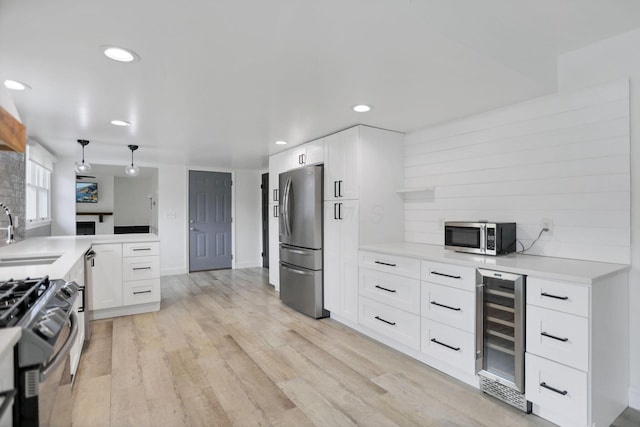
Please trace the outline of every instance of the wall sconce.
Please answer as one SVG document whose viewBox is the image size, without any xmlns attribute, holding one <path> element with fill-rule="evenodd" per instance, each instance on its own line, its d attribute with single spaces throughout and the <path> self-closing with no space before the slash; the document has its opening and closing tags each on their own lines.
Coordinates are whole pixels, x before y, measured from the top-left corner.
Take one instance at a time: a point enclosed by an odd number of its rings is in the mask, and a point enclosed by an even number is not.
<svg viewBox="0 0 640 427">
<path fill-rule="evenodd" d="M 77 141 L 82 147 L 82 159 L 81 163 L 76 162 L 75 165 L 75 171 L 78 173 L 83 174 L 87 173 L 91 171 L 91 165 L 87 162 L 85 162 L 84 156 L 84 152 L 85 146 L 89 144 L 89 140 L 78 139 Z"/>
<path fill-rule="evenodd" d="M 137 145 L 128 145 L 128 147 L 131 151 L 131 165 L 127 166 L 125 170 L 125 174 L 130 177 L 134 177 L 138 175 L 139 171 L 138 167 L 134 165 L 133 156 L 133 152 L 139 148 Z"/>
</svg>

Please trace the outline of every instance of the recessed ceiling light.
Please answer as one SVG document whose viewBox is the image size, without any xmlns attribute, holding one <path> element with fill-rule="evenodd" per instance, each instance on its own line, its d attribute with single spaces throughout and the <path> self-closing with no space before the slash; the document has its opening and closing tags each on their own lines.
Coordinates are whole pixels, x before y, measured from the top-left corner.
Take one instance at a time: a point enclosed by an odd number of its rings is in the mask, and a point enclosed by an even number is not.
<svg viewBox="0 0 640 427">
<path fill-rule="evenodd" d="M 352 109 L 356 112 L 367 112 L 371 110 L 371 108 L 369 105 L 361 104 L 359 105 L 355 105 Z"/>
<path fill-rule="evenodd" d="M 115 61 L 122 62 L 132 62 L 136 61 L 140 59 L 139 55 L 131 50 L 119 47 L 113 46 L 102 46 L 103 51 L 104 55 L 111 59 Z"/>
<path fill-rule="evenodd" d="M 131 124 L 130 122 L 121 120 L 111 120 L 110 123 L 115 126 L 126 127 L 126 126 L 130 126 Z"/>
<path fill-rule="evenodd" d="M 12 90 L 22 91 L 27 90 L 32 88 L 28 85 L 24 83 L 18 81 L 10 80 L 5 80 L 4 83 L 5 87 Z"/>
<path fill-rule="evenodd" d="M 275 142 L 275 144 L 280 145 L 286 145 L 287 143 L 287 141 L 279 140 Z"/>
</svg>

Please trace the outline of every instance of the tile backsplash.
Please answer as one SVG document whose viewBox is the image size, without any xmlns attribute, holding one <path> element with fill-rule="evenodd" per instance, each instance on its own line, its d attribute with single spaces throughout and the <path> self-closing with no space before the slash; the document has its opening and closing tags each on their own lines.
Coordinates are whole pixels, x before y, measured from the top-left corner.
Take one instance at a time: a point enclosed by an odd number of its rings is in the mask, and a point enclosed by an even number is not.
<svg viewBox="0 0 640 427">
<path fill-rule="evenodd" d="M 25 174 L 25 154 L 6 151 L 0 151 L 0 203 L 2 203 L 10 209 L 13 217 L 18 219 L 15 231 L 15 239 L 18 241 L 24 239 L 24 235 L 25 229 L 24 224 L 26 201 Z M 8 220 L 3 209 L 0 213 L 0 228 L 8 226 Z M 6 231 L 0 231 L 0 246 L 6 246 Z"/>
</svg>

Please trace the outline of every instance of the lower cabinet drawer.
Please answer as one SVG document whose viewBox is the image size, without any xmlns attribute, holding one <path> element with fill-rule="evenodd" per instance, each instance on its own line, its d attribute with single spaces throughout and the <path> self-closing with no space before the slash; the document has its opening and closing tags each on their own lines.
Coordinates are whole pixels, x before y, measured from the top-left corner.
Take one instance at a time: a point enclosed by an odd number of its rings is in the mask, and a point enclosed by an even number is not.
<svg viewBox="0 0 640 427">
<path fill-rule="evenodd" d="M 421 312 L 422 316 L 447 325 L 473 333 L 475 332 L 475 317 L 476 297 L 475 293 L 459 289 L 427 282 L 422 282 L 421 299 Z"/>
<path fill-rule="evenodd" d="M 420 281 L 417 279 L 413 279 L 364 268 L 360 268 L 359 275 L 359 286 L 360 294 L 372 299 L 415 314 L 419 314 L 420 310 Z"/>
<path fill-rule="evenodd" d="M 126 281 L 151 279 L 160 277 L 159 270 L 159 256 L 150 256 L 148 257 L 137 257 L 123 258 L 123 280 Z"/>
<path fill-rule="evenodd" d="M 418 316 L 364 297 L 359 297 L 359 323 L 379 333 L 417 350 L 420 350 L 420 317 Z"/>
<path fill-rule="evenodd" d="M 421 276 L 422 280 L 443 285 L 454 287 L 465 290 L 475 292 L 476 282 L 476 270 L 475 268 L 423 260 L 421 266 Z"/>
<path fill-rule="evenodd" d="M 123 305 L 130 305 L 150 303 L 155 302 L 159 302 L 161 298 L 160 289 L 160 279 L 150 279 L 148 280 L 141 280 L 128 282 L 124 282 L 123 287 Z"/>
<path fill-rule="evenodd" d="M 530 305 L 527 305 L 526 322 L 526 347 L 528 352 L 586 371 L 588 370 L 589 343 L 588 318 L 559 312 Z"/>
<path fill-rule="evenodd" d="M 422 318 L 421 351 L 426 354 L 453 366 L 463 372 L 470 374 L 475 374 L 475 342 L 473 333 L 467 332 L 436 322 Z"/>
<path fill-rule="evenodd" d="M 525 359 L 525 391 L 527 399 L 535 404 L 533 412 L 554 423 L 564 426 L 586 426 L 588 421 L 587 406 L 587 388 L 588 382 L 586 373 L 531 354 L 526 352 Z"/>
<path fill-rule="evenodd" d="M 372 269 L 388 273 L 399 275 L 416 279 L 420 279 L 420 260 L 406 257 L 387 254 L 375 253 L 373 252 L 359 251 L 359 263 L 360 267 Z"/>
</svg>

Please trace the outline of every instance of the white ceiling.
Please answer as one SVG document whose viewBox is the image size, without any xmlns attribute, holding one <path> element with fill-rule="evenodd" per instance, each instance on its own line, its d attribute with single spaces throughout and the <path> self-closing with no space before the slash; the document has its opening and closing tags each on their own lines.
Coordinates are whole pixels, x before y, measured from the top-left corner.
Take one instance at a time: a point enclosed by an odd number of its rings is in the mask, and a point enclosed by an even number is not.
<svg viewBox="0 0 640 427">
<path fill-rule="evenodd" d="M 92 140 L 85 157 L 92 163 L 130 162 L 129 143 L 141 146 L 135 155 L 138 164 L 165 163 L 227 168 L 265 168 L 267 155 L 282 149 L 272 143 L 280 138 L 298 144 L 358 123 L 407 132 L 441 122 L 556 91 L 556 55 L 640 27 L 640 0 L 218 0 L 181 2 L 130 0 L 0 0 L 0 79 L 15 79 L 31 85 L 31 91 L 11 93 L 28 134 L 59 156 L 80 157 L 79 138 Z M 142 60 L 131 64 L 114 63 L 101 55 L 101 45 L 118 45 L 137 51 Z M 375 106 L 370 113 L 354 113 L 350 106 L 363 102 Z M 118 128 L 108 124 L 113 118 L 132 121 L 131 128 Z"/>
</svg>

